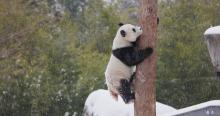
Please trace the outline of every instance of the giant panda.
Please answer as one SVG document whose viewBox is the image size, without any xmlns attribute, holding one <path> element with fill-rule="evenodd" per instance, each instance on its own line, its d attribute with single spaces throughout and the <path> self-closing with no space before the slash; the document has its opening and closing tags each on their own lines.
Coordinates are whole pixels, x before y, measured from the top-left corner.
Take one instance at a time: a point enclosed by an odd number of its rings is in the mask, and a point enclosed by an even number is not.
<svg viewBox="0 0 220 116">
<path fill-rule="evenodd" d="M 141 27 L 130 24 L 127 24 L 119 23 L 119 28 L 113 41 L 112 50 L 111 56 L 106 68 L 105 75 L 106 82 L 108 89 L 113 97 L 113 98 L 118 99 L 118 95 L 120 95 L 125 103 L 129 103 L 131 101 L 135 98 L 134 93 L 131 89 L 132 81 L 133 77 L 135 74 L 134 69 L 137 64 L 141 63 L 144 59 L 148 57 L 152 54 L 153 50 L 152 48 L 148 47 L 144 49 L 137 49 L 136 45 L 135 43 L 143 31 L 142 31 Z"/>
</svg>

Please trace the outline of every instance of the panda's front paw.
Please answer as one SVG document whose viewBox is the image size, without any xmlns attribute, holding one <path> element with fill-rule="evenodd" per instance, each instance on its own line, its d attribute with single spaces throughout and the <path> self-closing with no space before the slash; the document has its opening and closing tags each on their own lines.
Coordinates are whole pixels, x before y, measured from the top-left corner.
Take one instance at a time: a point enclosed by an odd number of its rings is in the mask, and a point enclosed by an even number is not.
<svg viewBox="0 0 220 116">
<path fill-rule="evenodd" d="M 153 53 L 153 49 L 149 47 L 145 49 L 145 54 L 148 56 L 152 54 Z"/>
</svg>

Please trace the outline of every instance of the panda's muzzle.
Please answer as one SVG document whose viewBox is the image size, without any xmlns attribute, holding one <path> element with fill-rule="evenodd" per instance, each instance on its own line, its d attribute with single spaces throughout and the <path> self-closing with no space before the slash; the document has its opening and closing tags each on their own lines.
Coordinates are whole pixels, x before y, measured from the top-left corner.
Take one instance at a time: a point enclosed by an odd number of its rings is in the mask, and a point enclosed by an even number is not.
<svg viewBox="0 0 220 116">
<path fill-rule="evenodd" d="M 137 47 L 137 44 L 139 40 L 141 37 L 141 35 L 137 37 L 136 41 L 132 42 L 131 43 L 133 47 Z"/>
</svg>

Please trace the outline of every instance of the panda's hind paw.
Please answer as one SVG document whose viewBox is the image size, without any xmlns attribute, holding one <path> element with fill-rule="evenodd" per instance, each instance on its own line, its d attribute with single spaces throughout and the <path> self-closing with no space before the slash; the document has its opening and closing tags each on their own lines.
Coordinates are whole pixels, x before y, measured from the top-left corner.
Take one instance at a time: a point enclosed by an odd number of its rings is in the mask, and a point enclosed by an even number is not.
<svg viewBox="0 0 220 116">
<path fill-rule="evenodd" d="M 134 102 L 134 95 L 131 94 L 130 96 L 122 96 L 123 101 L 127 104 L 133 102 Z"/>
</svg>

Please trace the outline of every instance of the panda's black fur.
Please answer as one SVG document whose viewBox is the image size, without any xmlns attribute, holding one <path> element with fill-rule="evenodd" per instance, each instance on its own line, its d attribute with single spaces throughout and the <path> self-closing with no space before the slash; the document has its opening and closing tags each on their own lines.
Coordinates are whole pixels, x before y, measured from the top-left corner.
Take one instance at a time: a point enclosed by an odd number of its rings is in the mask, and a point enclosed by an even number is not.
<svg viewBox="0 0 220 116">
<path fill-rule="evenodd" d="M 132 46 L 128 47 L 120 48 L 113 50 L 112 51 L 113 55 L 116 57 L 126 65 L 129 66 L 134 66 L 140 63 L 146 58 L 153 52 L 152 48 L 147 48 L 142 50 L 138 50 L 138 49 Z"/>
</svg>

